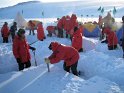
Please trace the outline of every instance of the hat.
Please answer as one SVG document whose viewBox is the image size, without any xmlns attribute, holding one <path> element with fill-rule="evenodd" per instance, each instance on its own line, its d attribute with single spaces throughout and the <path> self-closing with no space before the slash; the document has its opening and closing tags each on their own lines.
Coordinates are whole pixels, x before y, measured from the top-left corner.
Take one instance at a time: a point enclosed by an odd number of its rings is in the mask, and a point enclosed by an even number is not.
<svg viewBox="0 0 124 93">
<path fill-rule="evenodd" d="M 78 27 L 74 27 L 74 31 L 75 33 L 78 29 Z"/>
<path fill-rule="evenodd" d="M 18 35 L 25 34 L 25 30 L 23 29 L 19 29 L 17 33 Z"/>
<path fill-rule="evenodd" d="M 6 22 L 3 24 L 8 25 L 8 23 Z"/>
</svg>

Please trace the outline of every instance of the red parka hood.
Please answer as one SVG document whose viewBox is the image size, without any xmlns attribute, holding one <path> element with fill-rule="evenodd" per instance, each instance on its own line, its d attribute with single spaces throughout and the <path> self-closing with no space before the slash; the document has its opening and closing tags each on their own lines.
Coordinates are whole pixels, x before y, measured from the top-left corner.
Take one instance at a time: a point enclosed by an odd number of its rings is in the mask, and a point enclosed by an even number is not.
<svg viewBox="0 0 124 93">
<path fill-rule="evenodd" d="M 55 42 L 51 42 L 52 51 L 55 51 L 58 47 L 60 44 L 61 43 Z"/>
</svg>

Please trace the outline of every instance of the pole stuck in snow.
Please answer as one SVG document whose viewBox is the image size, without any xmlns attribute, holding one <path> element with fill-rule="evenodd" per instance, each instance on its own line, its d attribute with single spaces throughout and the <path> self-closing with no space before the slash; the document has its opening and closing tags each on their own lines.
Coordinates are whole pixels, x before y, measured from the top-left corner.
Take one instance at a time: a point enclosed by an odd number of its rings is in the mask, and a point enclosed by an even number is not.
<svg viewBox="0 0 124 93">
<path fill-rule="evenodd" d="M 36 67 L 37 65 L 35 54 L 35 51 L 32 51 L 34 56 L 35 64 Z"/>
<path fill-rule="evenodd" d="M 49 63 L 45 63 L 47 64 L 48 72 L 50 72 Z"/>
</svg>

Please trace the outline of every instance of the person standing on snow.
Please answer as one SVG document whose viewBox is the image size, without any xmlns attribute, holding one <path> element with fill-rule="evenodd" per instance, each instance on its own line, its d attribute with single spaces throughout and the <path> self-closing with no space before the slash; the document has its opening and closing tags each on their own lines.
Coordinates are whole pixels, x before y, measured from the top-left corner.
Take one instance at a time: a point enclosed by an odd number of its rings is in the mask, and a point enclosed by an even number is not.
<svg viewBox="0 0 124 93">
<path fill-rule="evenodd" d="M 9 23 L 5 22 L 1 30 L 1 34 L 3 38 L 3 43 L 8 43 L 8 37 L 10 33 L 9 30 L 8 24 Z"/>
<path fill-rule="evenodd" d="M 15 57 L 18 64 L 19 70 L 19 71 L 25 69 L 23 68 L 27 68 L 31 66 L 30 57 L 29 49 L 33 50 L 31 51 L 37 50 L 33 47 L 29 46 L 29 45 L 26 40 L 25 37 L 25 30 L 23 29 L 19 29 L 16 36 L 15 37 L 13 41 L 13 53 Z"/>
<path fill-rule="evenodd" d="M 73 46 L 76 50 L 77 49 L 78 52 L 83 52 L 82 43 L 82 38 L 83 40 L 82 35 L 82 33 L 81 33 L 79 28 L 77 26 L 76 28 L 75 26 L 74 31 L 72 38 L 72 48 Z"/>
<path fill-rule="evenodd" d="M 35 25 L 30 19 L 29 24 L 29 34 L 30 36 L 32 31 L 33 35 L 35 35 L 34 31 Z"/>
<path fill-rule="evenodd" d="M 10 29 L 10 33 L 12 37 L 12 40 L 14 40 L 15 34 L 17 30 L 17 23 L 15 22 L 13 22 L 13 24 Z"/>
<path fill-rule="evenodd" d="M 51 63 L 52 64 L 60 62 L 60 60 L 64 60 L 64 62 L 63 67 L 65 71 L 70 72 L 70 68 L 72 72 L 72 73 L 77 76 L 78 76 L 77 67 L 79 58 L 79 54 L 77 50 L 74 48 L 73 47 L 64 45 L 57 42 L 51 42 L 51 43 L 48 48 L 54 52 L 49 56 L 49 57 L 44 59 L 46 63 Z"/>
<path fill-rule="evenodd" d="M 63 29 L 62 18 L 60 19 L 58 19 L 57 27 L 58 31 L 58 37 L 63 38 Z"/>
<path fill-rule="evenodd" d="M 40 22 L 37 27 L 37 36 L 38 40 L 42 41 L 44 41 L 42 40 L 46 38 L 44 33 L 44 29 L 42 23 L 43 22 Z"/>
<path fill-rule="evenodd" d="M 107 27 L 105 27 L 103 31 L 103 34 L 104 32 L 107 36 L 108 48 L 109 50 L 113 50 L 117 48 L 118 40 L 118 39 L 114 31 L 113 32 L 109 26 Z"/>
</svg>

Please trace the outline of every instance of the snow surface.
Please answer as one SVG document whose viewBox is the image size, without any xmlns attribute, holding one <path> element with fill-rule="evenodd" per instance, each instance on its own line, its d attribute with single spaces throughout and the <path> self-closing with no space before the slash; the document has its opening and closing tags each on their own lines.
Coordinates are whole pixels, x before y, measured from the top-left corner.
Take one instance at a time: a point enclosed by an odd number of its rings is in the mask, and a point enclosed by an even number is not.
<svg viewBox="0 0 124 93">
<path fill-rule="evenodd" d="M 65 15 L 71 15 L 73 13 L 77 14 L 78 17 L 82 17 L 80 16 L 83 15 L 83 17 L 87 17 L 86 15 L 90 16 L 89 17 L 89 18 L 93 16 L 94 17 L 98 17 L 100 14 L 104 16 L 106 15 L 109 10 L 113 11 L 114 6 L 116 7 L 117 11 L 116 15 L 114 16 L 117 18 L 121 18 L 123 15 L 124 5 L 123 7 L 124 3 L 124 0 L 122 3 L 118 3 L 118 1 L 116 1 L 113 3 L 109 2 L 111 3 L 105 2 L 101 2 L 85 0 L 82 0 L 78 1 L 69 2 L 53 3 L 45 3 L 34 1 L 25 3 L 21 3 L 14 6 L 4 8 L 0 8 L 0 19 L 6 18 L 11 19 L 9 18 L 14 19 L 17 13 L 18 12 L 22 12 L 23 9 L 23 16 L 26 18 L 45 18 L 43 17 L 47 18 L 52 18 L 61 17 Z M 102 8 L 103 6 L 105 10 L 106 11 L 102 14 L 96 10 L 101 6 Z M 42 12 L 44 12 L 44 17 L 42 14 Z"/>
<path fill-rule="evenodd" d="M 99 38 L 89 38 L 83 37 L 83 45 L 85 52 L 81 53 L 80 52 L 80 57 L 79 61 L 78 68 L 82 73 L 81 77 L 77 77 L 71 74 L 67 73 L 63 70 L 63 60 L 59 63 L 55 64 L 50 64 L 50 72 L 47 71 L 47 67 L 44 61 L 44 58 L 48 56 L 53 52 L 48 49 L 48 47 L 51 41 L 57 41 L 63 44 L 67 45 L 71 45 L 71 41 L 69 39 L 63 38 L 58 38 L 55 36 L 52 37 L 47 37 L 43 42 L 39 41 L 33 44 L 32 46 L 36 47 L 36 58 L 38 65 L 37 67 L 35 66 L 34 61 L 34 57 L 32 51 L 30 51 L 32 59 L 31 58 L 32 66 L 31 68 L 25 69 L 22 71 L 18 71 L 18 67 L 15 59 L 12 52 L 12 48 L 11 43 L 5 44 L 0 43 L 0 93 L 92 93 L 124 93 L 124 60 L 122 57 L 122 50 L 123 49 L 119 48 L 116 50 L 110 51 L 107 49 L 107 45 L 105 44 L 100 43 Z M 26 33 L 26 37 L 29 44 L 35 41 L 37 41 L 36 34 L 35 36 L 31 35 L 29 37 L 28 32 L 27 30 Z M 48 21 L 44 21 L 44 28 L 52 22 L 51 20 L 46 20 Z M 6 20 L 11 23 L 13 21 L 11 20 Z M 0 38 L 0 42 L 2 42 L 1 36 Z M 45 31 L 45 34 L 47 34 L 47 31 Z M 2 22 L 5 21 L 4 19 Z"/>
</svg>

